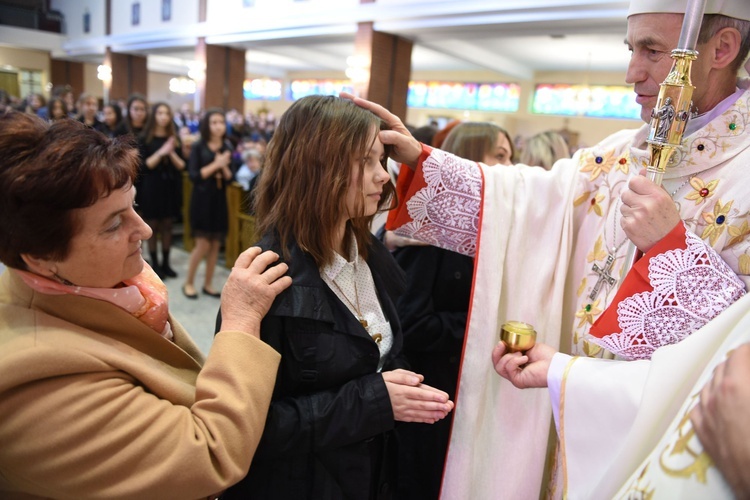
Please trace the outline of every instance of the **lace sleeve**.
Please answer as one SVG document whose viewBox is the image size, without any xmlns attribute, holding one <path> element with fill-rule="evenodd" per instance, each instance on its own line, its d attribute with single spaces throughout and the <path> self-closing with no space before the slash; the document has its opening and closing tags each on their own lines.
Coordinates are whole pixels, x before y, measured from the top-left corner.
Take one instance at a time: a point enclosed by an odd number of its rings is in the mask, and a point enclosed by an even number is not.
<svg viewBox="0 0 750 500">
<path fill-rule="evenodd" d="M 650 359 L 653 352 L 661 346 L 678 343 L 702 327 L 746 293 L 744 283 L 711 247 L 690 231 L 685 231 L 686 248 L 670 250 L 652 257 L 648 265 L 648 279 L 654 290 L 635 294 L 622 300 L 616 307 L 620 331 L 591 341 L 627 359 Z"/>
<path fill-rule="evenodd" d="M 426 184 L 405 202 L 411 221 L 396 229 L 396 234 L 420 240 L 433 245 L 470 256 L 475 256 L 479 226 L 479 217 L 481 205 L 482 181 L 482 173 L 478 164 L 435 149 L 421 165 L 422 175 Z"/>
</svg>

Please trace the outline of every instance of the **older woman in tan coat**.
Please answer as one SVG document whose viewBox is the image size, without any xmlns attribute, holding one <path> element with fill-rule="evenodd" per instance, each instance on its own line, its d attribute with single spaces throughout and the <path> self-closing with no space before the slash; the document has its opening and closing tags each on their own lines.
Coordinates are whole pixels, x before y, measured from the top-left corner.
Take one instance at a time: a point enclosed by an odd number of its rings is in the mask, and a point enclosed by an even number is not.
<svg viewBox="0 0 750 500">
<path fill-rule="evenodd" d="M 290 284 L 284 263 L 269 268 L 278 255 L 251 248 L 239 258 L 225 288 L 222 303 L 223 326 L 205 360 L 182 326 L 168 313 L 165 287 L 141 257 L 141 241 L 150 237 L 152 231 L 135 212 L 133 183 L 138 163 L 137 151 L 125 140 L 112 140 L 72 120 L 50 125 L 26 114 L 10 113 L 0 117 L 0 260 L 9 268 L 0 278 L 0 497 L 101 498 L 198 498 L 216 494 L 245 476 L 262 432 L 279 362 L 279 355 L 259 339 L 259 324 L 276 295 Z"/>
</svg>

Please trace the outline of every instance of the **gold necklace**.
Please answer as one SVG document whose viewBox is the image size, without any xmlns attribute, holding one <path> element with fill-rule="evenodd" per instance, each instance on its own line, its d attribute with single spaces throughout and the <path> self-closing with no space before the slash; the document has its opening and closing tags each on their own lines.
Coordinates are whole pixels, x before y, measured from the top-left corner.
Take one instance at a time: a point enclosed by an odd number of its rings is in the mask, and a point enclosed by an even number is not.
<svg viewBox="0 0 750 500">
<path fill-rule="evenodd" d="M 356 276 L 353 277 L 353 282 L 355 294 L 356 307 L 334 279 L 331 280 L 333 284 L 352 309 L 356 310 L 356 317 L 359 322 L 368 333 L 374 341 L 379 345 L 382 340 L 382 334 L 379 333 L 371 334 L 368 329 L 368 323 L 361 313 L 356 280 Z"/>
<path fill-rule="evenodd" d="M 354 278 L 353 281 L 355 292 L 356 307 L 348 297 L 333 278 L 332 282 L 337 289 L 344 298 L 351 308 L 355 310 L 357 314 L 357 318 L 361 325 L 366 329 L 368 325 L 368 323 L 364 318 L 361 312 L 360 307 L 356 282 L 356 278 Z"/>
</svg>

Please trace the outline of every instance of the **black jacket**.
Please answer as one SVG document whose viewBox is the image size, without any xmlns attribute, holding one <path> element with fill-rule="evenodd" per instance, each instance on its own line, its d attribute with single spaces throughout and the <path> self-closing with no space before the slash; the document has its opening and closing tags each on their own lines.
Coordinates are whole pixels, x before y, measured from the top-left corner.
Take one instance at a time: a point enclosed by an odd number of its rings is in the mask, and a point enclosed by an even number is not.
<svg viewBox="0 0 750 500">
<path fill-rule="evenodd" d="M 396 444 L 392 434 L 395 422 L 385 382 L 377 371 L 379 351 L 375 343 L 356 319 L 323 281 L 311 256 L 292 243 L 290 248 L 289 273 L 294 283 L 277 298 L 262 323 L 261 338 L 281 354 L 282 358 L 265 429 L 248 475 L 225 494 L 223 498 L 336 499 L 391 499 L 395 489 Z M 373 237 L 367 259 L 384 313 L 393 330 L 393 346 L 385 362 L 384 371 L 407 366 L 401 357 L 402 335 L 394 303 L 405 286 L 405 278 L 388 251 Z M 271 249 L 283 255 L 275 237 L 267 236 L 259 244 L 264 250 Z"/>
<path fill-rule="evenodd" d="M 423 375 L 426 383 L 444 391 L 455 401 L 461 355 L 469 307 L 473 270 L 473 258 L 432 246 L 408 246 L 395 251 L 394 258 L 407 274 L 407 289 L 396 305 L 404 333 L 404 353 L 409 360 L 412 370 Z M 397 432 L 399 439 L 399 497 L 411 500 L 431 500 L 438 499 L 449 439 L 453 412 L 445 418 L 431 425 L 408 423 L 399 426 Z"/>
</svg>

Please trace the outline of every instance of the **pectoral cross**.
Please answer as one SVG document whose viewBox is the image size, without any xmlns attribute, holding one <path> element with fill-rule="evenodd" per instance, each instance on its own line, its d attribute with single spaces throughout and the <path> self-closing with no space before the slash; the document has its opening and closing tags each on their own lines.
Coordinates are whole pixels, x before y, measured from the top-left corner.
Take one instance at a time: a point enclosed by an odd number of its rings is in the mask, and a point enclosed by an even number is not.
<svg viewBox="0 0 750 500">
<path fill-rule="evenodd" d="M 608 254 L 603 268 L 601 268 L 595 263 L 591 270 L 599 276 L 597 281 L 589 296 L 590 301 L 596 299 L 600 291 L 602 286 L 605 282 L 610 286 L 614 285 L 617 281 L 610 273 L 615 261 L 615 256 L 611 254 Z"/>
</svg>

